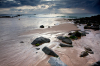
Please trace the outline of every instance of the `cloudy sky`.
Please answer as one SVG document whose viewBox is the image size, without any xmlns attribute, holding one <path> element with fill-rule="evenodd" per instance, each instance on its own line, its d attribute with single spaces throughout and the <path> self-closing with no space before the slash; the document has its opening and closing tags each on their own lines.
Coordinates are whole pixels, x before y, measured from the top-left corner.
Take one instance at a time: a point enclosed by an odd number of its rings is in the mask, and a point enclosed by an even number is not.
<svg viewBox="0 0 100 66">
<path fill-rule="evenodd" d="M 60 14 L 63 13 L 89 13 L 100 14 L 100 0 L 0 0 L 0 14 L 41 14 L 60 13 Z"/>
</svg>

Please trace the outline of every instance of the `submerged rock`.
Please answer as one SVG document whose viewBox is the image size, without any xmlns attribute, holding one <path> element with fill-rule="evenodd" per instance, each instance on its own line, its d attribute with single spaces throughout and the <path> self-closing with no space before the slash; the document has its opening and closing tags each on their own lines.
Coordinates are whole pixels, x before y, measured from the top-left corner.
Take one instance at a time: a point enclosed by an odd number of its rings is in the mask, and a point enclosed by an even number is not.
<svg viewBox="0 0 100 66">
<path fill-rule="evenodd" d="M 44 28 L 44 25 L 41 25 L 40 28 Z"/>
<path fill-rule="evenodd" d="M 59 57 L 56 53 L 47 47 L 44 47 L 42 50 L 45 54 L 54 56 L 55 57 Z"/>
<path fill-rule="evenodd" d="M 81 35 L 84 36 L 86 36 L 86 34 L 90 34 L 84 31 L 81 31 Z"/>
<path fill-rule="evenodd" d="M 36 48 L 38 50 L 41 48 Z"/>
<path fill-rule="evenodd" d="M 70 38 L 61 36 L 56 37 L 63 42 L 65 43 L 72 44 L 72 42 Z"/>
<path fill-rule="evenodd" d="M 82 51 L 80 55 L 80 57 L 84 57 L 88 55 L 88 52 L 84 51 Z"/>
<path fill-rule="evenodd" d="M 40 38 L 37 38 L 30 44 L 34 45 L 39 44 L 39 45 L 43 43 L 47 43 L 50 42 L 50 39 L 42 37 L 38 37 Z"/>
<path fill-rule="evenodd" d="M 52 65 L 50 66 L 67 66 L 65 63 L 60 60 L 60 58 L 52 57 L 51 56 L 48 62 Z"/>
<path fill-rule="evenodd" d="M 62 47 L 74 47 L 72 45 L 60 43 L 59 45 Z"/>
<path fill-rule="evenodd" d="M 87 33 L 83 32 L 82 31 L 81 36 L 86 36 L 86 34 Z"/>
</svg>

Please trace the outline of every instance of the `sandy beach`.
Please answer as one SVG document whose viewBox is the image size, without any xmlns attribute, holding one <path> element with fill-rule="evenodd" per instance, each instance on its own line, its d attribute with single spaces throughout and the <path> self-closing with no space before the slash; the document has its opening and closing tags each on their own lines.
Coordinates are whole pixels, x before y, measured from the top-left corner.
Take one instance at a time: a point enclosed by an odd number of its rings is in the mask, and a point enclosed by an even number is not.
<svg viewBox="0 0 100 66">
<path fill-rule="evenodd" d="M 42 51 L 42 49 L 45 45 L 46 46 L 50 48 L 59 55 L 60 59 L 66 64 L 69 66 L 89 66 L 93 63 L 99 60 L 100 60 L 100 31 L 96 31 L 92 30 L 86 32 L 90 33 L 85 36 L 81 37 L 81 39 L 71 41 L 74 42 L 71 44 L 75 47 L 60 47 L 59 44 L 60 43 L 62 42 L 57 39 L 58 36 L 67 36 L 68 34 L 68 32 L 75 30 L 82 30 L 78 28 L 76 28 L 78 27 L 71 22 L 67 22 L 69 21 L 62 19 L 58 19 L 60 20 L 56 20 L 59 21 L 63 24 L 52 26 L 49 28 L 38 29 L 26 31 L 20 33 L 19 32 L 17 36 L 15 36 L 13 35 L 14 38 L 12 39 L 13 38 L 6 40 L 5 40 L 1 38 L 0 43 L 0 66 L 51 66 L 48 62 L 48 60 L 53 56 L 47 55 Z M 40 50 L 36 50 L 37 46 L 31 45 L 31 43 L 35 38 L 40 37 L 40 36 L 48 38 L 51 40 L 50 43 L 45 43 L 37 47 L 41 49 Z M 89 54 L 88 56 L 84 57 L 79 57 L 80 54 L 83 50 L 84 52 L 84 47 L 88 47 L 87 46 L 91 48 L 93 50 L 94 54 Z M 20 43 L 20 41 L 22 41 L 25 43 Z M 62 23 L 63 22 L 65 23 Z"/>
</svg>

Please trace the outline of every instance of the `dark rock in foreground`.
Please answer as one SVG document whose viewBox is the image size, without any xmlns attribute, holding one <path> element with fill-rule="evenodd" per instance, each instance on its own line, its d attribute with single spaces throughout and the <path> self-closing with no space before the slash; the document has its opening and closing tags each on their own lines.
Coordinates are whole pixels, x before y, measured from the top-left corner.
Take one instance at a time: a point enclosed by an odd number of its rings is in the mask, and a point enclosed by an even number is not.
<svg viewBox="0 0 100 66">
<path fill-rule="evenodd" d="M 42 26 L 41 24 L 40 28 L 44 28 L 43 24 Z"/>
<path fill-rule="evenodd" d="M 96 63 L 100 64 L 100 60 L 96 62 Z"/>
<path fill-rule="evenodd" d="M 55 57 L 59 57 L 56 53 L 47 47 L 44 47 L 42 50 L 45 54 L 54 56 Z"/>
<path fill-rule="evenodd" d="M 88 52 L 84 51 L 82 51 L 80 55 L 80 57 L 84 57 L 88 55 Z"/>
<path fill-rule="evenodd" d="M 72 42 L 70 38 L 61 36 L 56 37 L 63 42 L 65 43 L 72 44 Z"/>
<path fill-rule="evenodd" d="M 38 37 L 40 38 L 37 38 L 30 44 L 34 45 L 39 44 L 39 45 L 43 43 L 47 43 L 50 42 L 50 39 L 42 37 Z"/>
<path fill-rule="evenodd" d="M 52 65 L 50 66 L 67 66 L 65 63 L 60 60 L 60 58 L 52 57 L 51 56 L 48 62 Z"/>
<path fill-rule="evenodd" d="M 93 63 L 91 66 L 100 66 L 100 61 L 96 61 L 98 62 Z"/>
<path fill-rule="evenodd" d="M 74 47 L 72 45 L 60 43 L 59 45 L 62 47 Z"/>
</svg>

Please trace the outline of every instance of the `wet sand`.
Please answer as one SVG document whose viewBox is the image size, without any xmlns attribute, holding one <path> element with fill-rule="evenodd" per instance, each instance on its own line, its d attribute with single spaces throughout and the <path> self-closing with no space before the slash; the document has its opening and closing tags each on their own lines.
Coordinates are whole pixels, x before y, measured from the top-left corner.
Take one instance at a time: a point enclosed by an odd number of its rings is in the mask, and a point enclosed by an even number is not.
<svg viewBox="0 0 100 66">
<path fill-rule="evenodd" d="M 46 46 L 50 48 L 54 51 L 59 55 L 61 60 L 66 64 L 69 66 L 88 66 L 92 63 L 97 61 L 100 60 L 100 48 L 99 50 L 100 44 L 100 31 L 95 31 L 91 30 L 91 32 L 87 31 L 90 33 L 86 35 L 88 36 L 81 37 L 81 39 L 76 40 L 72 41 L 74 47 L 68 48 L 69 47 L 64 47 L 64 48 L 59 46 L 60 41 L 56 38 L 57 36 L 62 35 L 67 36 L 68 32 L 72 30 L 80 30 L 73 24 L 68 23 L 66 24 L 62 24 L 55 26 L 54 26 L 51 28 L 38 29 L 34 30 L 27 31 L 23 33 L 22 33 L 14 39 L 10 39 L 5 41 L 3 40 L 1 40 L 0 45 L 0 66 L 50 66 L 50 63 L 49 65 L 48 61 L 51 56 L 47 55 L 43 52 L 42 53 L 42 49 L 45 45 Z M 41 36 L 45 37 L 50 38 L 51 42 L 50 43 L 46 43 L 40 46 L 37 46 L 41 49 L 39 50 L 34 49 L 38 47 L 31 45 L 31 43 L 35 38 L 39 37 Z M 85 46 L 89 46 L 94 52 L 94 54 L 90 54 L 87 56 L 83 58 L 78 56 L 81 55 L 79 54 L 83 51 Z M 24 43 L 20 43 L 20 41 L 24 41 Z"/>
</svg>

